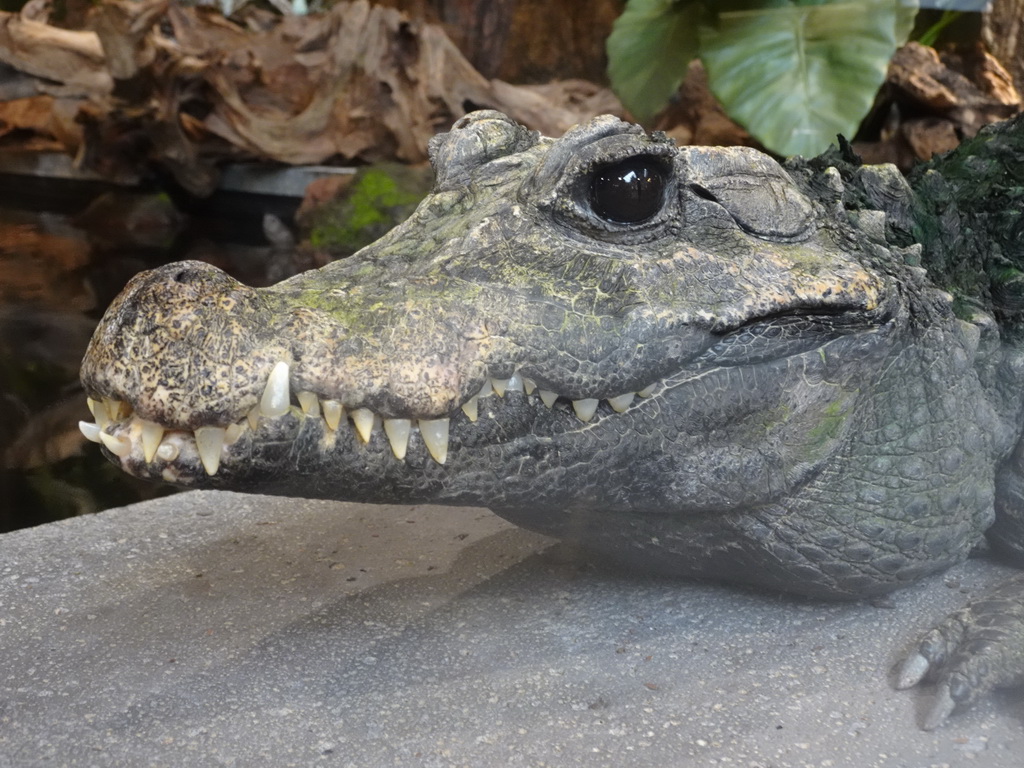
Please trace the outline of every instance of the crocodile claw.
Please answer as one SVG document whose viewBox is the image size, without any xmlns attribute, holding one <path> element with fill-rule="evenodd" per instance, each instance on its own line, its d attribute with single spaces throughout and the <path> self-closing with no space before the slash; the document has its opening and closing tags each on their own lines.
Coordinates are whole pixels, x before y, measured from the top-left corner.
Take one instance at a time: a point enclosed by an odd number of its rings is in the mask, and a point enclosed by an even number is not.
<svg viewBox="0 0 1024 768">
<path fill-rule="evenodd" d="M 900 689 L 910 688 L 923 681 L 935 683 L 935 698 L 922 717 L 921 726 L 924 730 L 933 730 L 939 726 L 955 711 L 966 709 L 994 688 L 1016 686 L 1024 683 L 1024 576 L 1017 576 L 991 592 L 973 600 L 964 608 L 950 615 L 937 627 L 924 636 L 913 653 L 902 662 L 897 673 L 896 687 Z"/>
</svg>

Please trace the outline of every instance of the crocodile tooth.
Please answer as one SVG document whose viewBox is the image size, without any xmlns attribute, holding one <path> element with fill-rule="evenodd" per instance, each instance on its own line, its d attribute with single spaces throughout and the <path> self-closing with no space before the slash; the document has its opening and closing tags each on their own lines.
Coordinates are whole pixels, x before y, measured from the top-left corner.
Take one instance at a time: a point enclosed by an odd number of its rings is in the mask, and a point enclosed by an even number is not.
<svg viewBox="0 0 1024 768">
<path fill-rule="evenodd" d="M 371 437 L 374 424 L 374 414 L 369 410 L 365 408 L 359 408 L 351 412 L 351 417 L 358 433 L 364 443 L 368 443 Z"/>
<path fill-rule="evenodd" d="M 99 429 L 103 429 L 110 424 L 110 417 L 105 407 L 102 403 L 87 397 L 87 405 L 94 418 Z"/>
<path fill-rule="evenodd" d="M 635 397 L 635 393 L 630 392 L 613 398 L 608 398 L 609 405 L 617 412 L 621 413 L 625 411 L 633 401 Z"/>
<path fill-rule="evenodd" d="M 411 428 L 411 420 L 407 419 L 384 419 L 383 426 L 385 432 L 390 442 L 393 453 L 396 458 L 400 460 L 404 459 L 406 455 Z"/>
<path fill-rule="evenodd" d="M 521 377 L 516 373 L 506 381 L 505 392 L 520 392 L 524 391 L 523 381 Z"/>
<path fill-rule="evenodd" d="M 164 428 L 160 425 L 147 420 L 141 420 L 142 424 L 141 435 L 143 450 L 146 462 L 152 462 L 158 448 L 164 436 Z"/>
<path fill-rule="evenodd" d="M 178 456 L 180 452 L 179 447 L 175 444 L 168 442 L 164 442 L 158 447 L 156 454 L 161 460 L 168 462 L 175 460 Z"/>
<path fill-rule="evenodd" d="M 122 437 L 116 437 L 108 433 L 100 431 L 99 435 L 101 442 L 109 451 L 117 456 L 122 458 L 128 455 L 131 451 L 131 444 L 129 440 Z"/>
<path fill-rule="evenodd" d="M 644 398 L 649 397 L 653 394 L 656 384 L 652 384 L 637 392 L 636 394 L 640 397 Z"/>
<path fill-rule="evenodd" d="M 218 471 L 221 453 L 225 440 L 225 428 L 207 426 L 197 428 L 194 432 L 197 450 L 203 465 L 208 475 L 212 476 Z"/>
<path fill-rule="evenodd" d="M 494 392 L 490 379 L 485 379 L 484 383 L 481 388 L 476 397 L 482 398 L 487 397 L 495 393 Z"/>
<path fill-rule="evenodd" d="M 252 431 L 256 431 L 258 429 L 261 410 L 260 406 L 256 405 L 247 413 L 247 419 L 249 426 Z"/>
<path fill-rule="evenodd" d="M 87 440 L 97 443 L 101 443 L 101 429 L 97 424 L 80 420 L 78 424 L 80 430 Z"/>
<path fill-rule="evenodd" d="M 340 403 L 332 399 L 321 401 L 321 406 L 324 418 L 329 428 L 336 431 L 344 415 L 344 411 Z"/>
<path fill-rule="evenodd" d="M 589 422 L 594 415 L 599 402 L 599 400 L 594 398 L 586 398 L 588 399 L 574 400 L 572 403 L 577 416 L 584 422 Z"/>
<path fill-rule="evenodd" d="M 276 364 L 269 375 L 266 387 L 262 396 L 260 406 L 261 414 L 268 417 L 280 417 L 289 411 L 289 365 L 282 361 Z"/>
<path fill-rule="evenodd" d="M 233 445 L 241 436 L 244 428 L 241 423 L 233 423 L 226 428 L 225 435 L 225 445 Z"/>
<path fill-rule="evenodd" d="M 475 395 L 468 401 L 461 406 L 463 411 L 471 422 L 476 422 L 478 418 L 478 404 L 479 396 Z"/>
<path fill-rule="evenodd" d="M 495 379 L 493 378 L 489 381 L 493 390 L 499 397 L 503 397 L 504 395 L 510 379 Z"/>
<path fill-rule="evenodd" d="M 319 401 L 314 393 L 307 391 L 302 391 L 297 393 L 297 398 L 304 413 L 308 416 L 314 416 L 319 417 L 320 413 Z"/>
<path fill-rule="evenodd" d="M 100 402 L 101 406 L 109 421 L 117 421 L 115 414 L 119 409 L 118 405 L 119 401 L 107 397 L 103 397 Z"/>
<path fill-rule="evenodd" d="M 523 381 L 524 390 L 527 395 L 532 395 L 537 388 L 537 386 L 535 382 L 529 378 L 523 377 L 522 381 Z"/>
<path fill-rule="evenodd" d="M 132 411 L 130 404 L 125 401 L 112 398 L 103 398 L 103 404 L 109 416 L 112 421 L 120 421 L 128 417 Z"/>
<path fill-rule="evenodd" d="M 538 392 L 540 398 L 544 404 L 549 408 L 551 408 L 558 396 L 556 393 L 546 390 L 540 389 Z"/>
<path fill-rule="evenodd" d="M 444 418 L 433 420 L 419 420 L 418 424 L 422 438 L 431 456 L 440 464 L 444 464 L 447 456 L 449 433 L 449 418 Z"/>
</svg>

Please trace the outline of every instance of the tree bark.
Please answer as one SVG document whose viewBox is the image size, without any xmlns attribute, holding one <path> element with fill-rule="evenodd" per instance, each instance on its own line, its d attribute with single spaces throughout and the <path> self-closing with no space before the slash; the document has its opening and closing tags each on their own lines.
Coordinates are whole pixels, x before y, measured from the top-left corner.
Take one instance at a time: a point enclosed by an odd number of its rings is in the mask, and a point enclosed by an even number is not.
<svg viewBox="0 0 1024 768">
<path fill-rule="evenodd" d="M 396 7 L 415 17 L 444 24 L 448 34 L 475 68 L 487 77 L 518 83 L 546 83 L 554 79 L 580 78 L 603 84 L 607 83 L 605 45 L 613 23 L 623 10 L 624 0 L 378 0 L 382 4 Z"/>
<path fill-rule="evenodd" d="M 994 0 L 991 11 L 983 15 L 982 30 L 982 39 L 988 49 L 1010 73 L 1018 92 L 1024 93 L 1024 0 Z"/>
</svg>

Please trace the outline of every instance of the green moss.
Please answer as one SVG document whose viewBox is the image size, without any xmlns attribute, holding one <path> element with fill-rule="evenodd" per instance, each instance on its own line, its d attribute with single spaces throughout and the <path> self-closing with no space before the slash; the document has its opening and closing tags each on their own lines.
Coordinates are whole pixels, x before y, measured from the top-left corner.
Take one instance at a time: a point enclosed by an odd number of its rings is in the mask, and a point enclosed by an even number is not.
<svg viewBox="0 0 1024 768">
<path fill-rule="evenodd" d="M 337 257 L 349 255 L 378 239 L 393 227 L 408 217 L 429 190 L 432 178 L 429 169 L 411 168 L 404 166 L 383 164 L 359 170 L 354 181 L 343 198 L 326 205 L 312 214 L 309 229 L 309 240 L 314 247 L 327 250 Z"/>
</svg>

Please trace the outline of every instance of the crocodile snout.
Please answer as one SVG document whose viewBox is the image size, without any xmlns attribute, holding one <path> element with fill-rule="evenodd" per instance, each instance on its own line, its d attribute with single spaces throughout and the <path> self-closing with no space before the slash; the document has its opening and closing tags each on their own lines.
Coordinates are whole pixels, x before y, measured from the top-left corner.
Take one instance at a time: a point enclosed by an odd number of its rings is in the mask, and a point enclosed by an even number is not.
<svg viewBox="0 0 1024 768">
<path fill-rule="evenodd" d="M 256 401 L 271 369 L 287 351 L 269 335 L 270 313 L 260 293 L 202 262 L 183 262 L 151 270 L 135 277 L 107 312 L 94 335 L 82 365 L 82 380 L 90 395 L 128 402 L 142 418 L 170 426 L 189 429 L 234 420 L 241 408 Z"/>
</svg>

